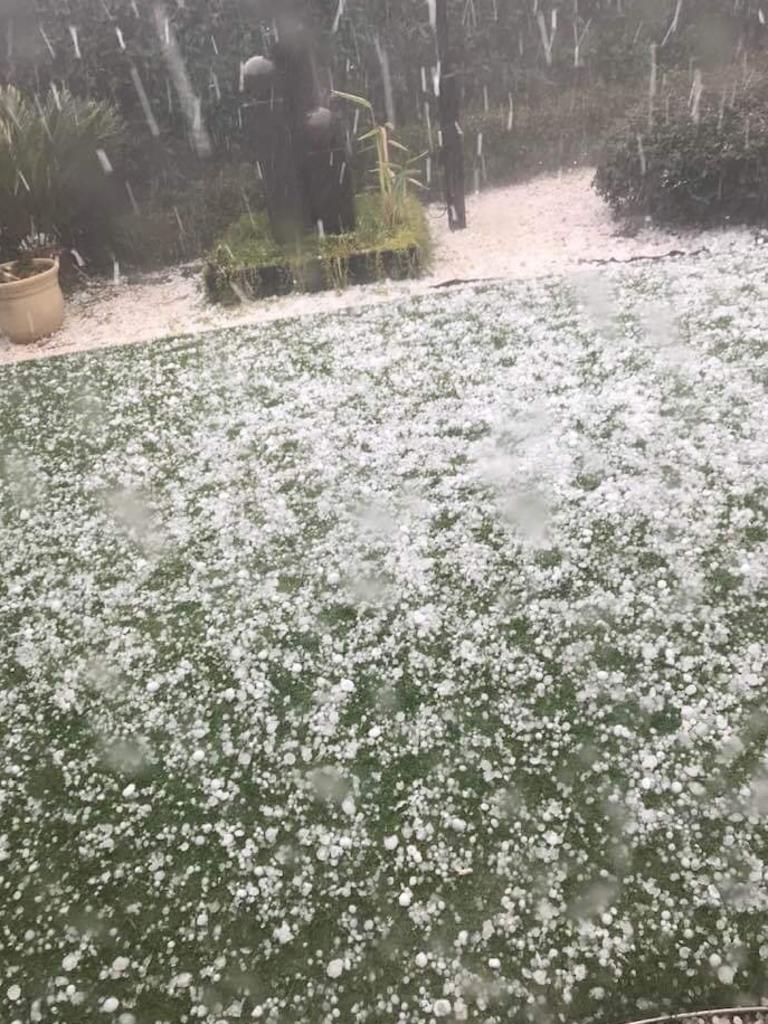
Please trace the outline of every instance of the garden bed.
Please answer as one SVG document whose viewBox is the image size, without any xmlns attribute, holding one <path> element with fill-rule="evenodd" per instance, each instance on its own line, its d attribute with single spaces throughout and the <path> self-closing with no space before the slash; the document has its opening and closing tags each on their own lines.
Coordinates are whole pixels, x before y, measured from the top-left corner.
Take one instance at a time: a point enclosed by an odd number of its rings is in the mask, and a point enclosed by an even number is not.
<svg viewBox="0 0 768 1024">
<path fill-rule="evenodd" d="M 313 292 L 388 279 L 398 280 L 419 277 L 428 267 L 431 249 L 424 208 L 411 197 L 402 202 L 396 224 L 388 225 L 380 195 L 357 196 L 357 227 L 355 233 L 338 236 L 308 235 L 297 252 L 288 252 L 273 240 L 265 213 L 246 215 L 238 220 L 221 239 L 207 259 L 204 274 L 206 293 L 211 302 L 236 303 L 299 291 Z"/>
<path fill-rule="evenodd" d="M 764 996 L 766 951 L 768 559 L 766 290 L 762 249 L 746 244 L 727 253 L 548 280 L 436 293 L 398 304 L 2 368 L 0 515 L 5 598 L 0 605 L 0 827 L 3 1020 L 107 1021 L 292 1022 L 604 1022 Z"/>
</svg>

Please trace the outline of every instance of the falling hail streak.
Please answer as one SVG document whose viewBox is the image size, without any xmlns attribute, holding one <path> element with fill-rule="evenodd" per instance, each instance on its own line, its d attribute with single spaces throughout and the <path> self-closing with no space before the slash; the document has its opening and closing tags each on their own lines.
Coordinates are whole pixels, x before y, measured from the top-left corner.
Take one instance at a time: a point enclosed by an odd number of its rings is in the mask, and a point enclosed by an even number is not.
<svg viewBox="0 0 768 1024">
<path fill-rule="evenodd" d="M 69 32 L 72 39 L 76 59 L 82 59 L 82 54 L 80 48 L 78 30 L 76 26 L 69 25 Z"/>
<path fill-rule="evenodd" d="M 676 32 L 678 28 L 682 8 L 683 0 L 677 0 L 676 7 L 672 21 L 661 45 L 662 49 L 665 46 L 672 34 Z"/>
<path fill-rule="evenodd" d="M 187 122 L 193 145 L 198 156 L 208 156 L 211 152 L 210 138 L 203 122 L 200 109 L 200 100 L 195 94 L 175 37 L 170 28 L 170 24 L 165 7 L 161 2 L 154 5 L 154 14 L 157 31 L 161 41 L 165 42 L 164 55 L 172 81 L 181 104 L 182 111 Z"/>
<path fill-rule="evenodd" d="M 150 103 L 137 69 L 133 64 L 130 70 L 130 74 L 151 133 L 153 137 L 159 137 L 160 134 L 159 127 L 152 111 Z"/>
<path fill-rule="evenodd" d="M 96 151 L 96 155 L 105 174 L 109 175 L 113 173 L 113 168 L 108 156 L 104 149 L 98 148 Z"/>
<path fill-rule="evenodd" d="M 385 104 L 388 122 L 394 126 L 396 118 L 395 111 L 394 95 L 390 71 L 389 57 L 380 40 L 377 34 L 374 39 L 375 48 L 381 71 L 384 88 L 385 98 Z"/>
<path fill-rule="evenodd" d="M 140 210 L 132 187 L 129 181 L 126 181 L 125 184 L 127 193 L 133 210 L 135 214 L 139 214 Z"/>
<path fill-rule="evenodd" d="M 40 25 L 39 28 L 41 35 L 52 58 L 56 58 L 56 53 L 54 48 L 46 32 L 42 25 Z"/>
<path fill-rule="evenodd" d="M 703 92 L 703 82 L 701 70 L 697 69 L 695 73 L 690 97 L 691 115 L 692 119 L 695 124 L 699 124 L 701 117 L 701 100 Z"/>
<path fill-rule="evenodd" d="M 332 28 L 332 33 L 335 34 L 338 30 L 342 16 L 343 16 L 346 4 L 346 0 L 338 0 L 338 5 Z"/>
</svg>

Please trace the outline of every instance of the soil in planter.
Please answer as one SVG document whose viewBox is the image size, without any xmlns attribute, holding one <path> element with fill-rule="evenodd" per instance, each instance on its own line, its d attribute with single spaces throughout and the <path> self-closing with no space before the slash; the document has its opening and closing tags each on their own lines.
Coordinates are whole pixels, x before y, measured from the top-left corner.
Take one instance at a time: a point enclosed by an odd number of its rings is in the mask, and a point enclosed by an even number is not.
<svg viewBox="0 0 768 1024">
<path fill-rule="evenodd" d="M 2 271 L 3 283 L 11 283 L 15 280 L 19 281 L 31 278 L 43 272 L 36 266 L 31 258 L 27 259 L 21 258 L 11 264 L 7 270 Z"/>
</svg>

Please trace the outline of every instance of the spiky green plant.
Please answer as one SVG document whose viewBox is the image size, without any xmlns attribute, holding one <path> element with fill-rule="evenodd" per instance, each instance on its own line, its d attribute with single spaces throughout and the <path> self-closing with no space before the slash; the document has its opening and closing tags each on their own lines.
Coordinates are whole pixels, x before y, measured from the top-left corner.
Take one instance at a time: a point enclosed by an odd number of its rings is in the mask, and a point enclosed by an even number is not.
<svg viewBox="0 0 768 1024">
<path fill-rule="evenodd" d="M 110 104 L 77 98 L 65 90 L 51 89 L 45 98 L 31 100 L 13 86 L 0 87 L 0 243 L 5 251 L 15 251 L 24 237 L 41 232 L 72 245 L 80 228 L 94 218 L 99 206 L 96 197 L 103 196 L 110 166 L 107 150 L 115 151 L 124 136 L 121 118 Z"/>
<path fill-rule="evenodd" d="M 394 229 L 402 218 L 403 209 L 407 199 L 409 185 L 423 189 L 422 183 L 415 177 L 414 165 L 427 154 L 422 154 L 416 157 L 409 157 L 407 148 L 392 137 L 392 126 L 387 123 L 379 123 L 376 118 L 373 105 L 363 97 L 340 91 L 334 91 L 333 95 L 352 103 L 366 111 L 370 118 L 372 127 L 358 138 L 358 142 L 371 142 L 376 156 L 376 167 L 374 172 L 377 176 L 379 190 L 383 200 L 382 204 L 388 228 Z M 403 154 L 400 163 L 394 160 L 391 153 L 393 149 Z"/>
</svg>

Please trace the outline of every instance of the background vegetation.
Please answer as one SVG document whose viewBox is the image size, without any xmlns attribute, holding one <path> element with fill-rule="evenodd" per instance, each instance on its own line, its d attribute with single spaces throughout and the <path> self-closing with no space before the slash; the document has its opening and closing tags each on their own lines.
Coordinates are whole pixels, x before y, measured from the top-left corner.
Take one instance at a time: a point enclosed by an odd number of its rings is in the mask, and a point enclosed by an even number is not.
<svg viewBox="0 0 768 1024">
<path fill-rule="evenodd" d="M 242 126 L 241 62 L 268 49 L 273 31 L 264 0 L 186 0 L 185 4 L 124 0 L 9 0 L 0 16 L 0 80 L 15 84 L 32 103 L 49 104 L 52 89 L 111 103 L 126 126 L 125 145 L 107 153 L 114 169 L 108 184 L 109 231 L 93 231 L 83 220 L 75 197 L 68 218 L 60 210 L 51 226 L 66 245 L 77 245 L 89 261 L 110 265 L 113 258 L 150 266 L 194 257 L 206 250 L 234 218 L 259 210 L 261 190 Z M 676 0 L 450 0 L 450 14 L 459 49 L 470 188 L 498 183 L 595 158 L 604 135 L 647 91 L 652 48 L 655 44 L 659 91 L 666 89 L 666 76 L 677 71 L 689 77 L 698 68 L 705 74 L 761 51 L 766 32 L 756 0 L 734 4 L 703 0 L 677 8 Z M 370 97 L 380 119 L 390 118 L 414 152 L 430 151 L 421 171 L 434 196 L 438 179 L 436 121 L 432 83 L 435 55 L 428 2 L 305 0 L 317 31 L 328 87 Z M 193 100 L 191 108 L 178 89 L 179 67 L 187 75 Z M 357 166 L 358 180 L 364 182 L 365 160 Z M 90 174 L 82 194 L 94 194 Z M 101 170 L 101 163 L 92 158 L 91 169 Z M 352 127 L 354 110 L 345 113 Z"/>
</svg>

